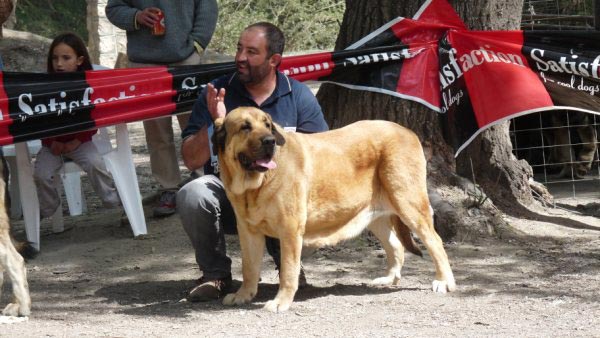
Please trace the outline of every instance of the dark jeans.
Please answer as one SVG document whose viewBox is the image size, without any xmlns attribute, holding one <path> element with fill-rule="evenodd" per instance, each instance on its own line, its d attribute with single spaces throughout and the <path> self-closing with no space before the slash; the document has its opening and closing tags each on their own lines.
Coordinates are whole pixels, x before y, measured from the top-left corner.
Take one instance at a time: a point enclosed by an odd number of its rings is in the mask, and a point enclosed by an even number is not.
<svg viewBox="0 0 600 338">
<path fill-rule="evenodd" d="M 231 274 L 231 259 L 227 256 L 225 234 L 237 234 L 235 214 L 224 190 L 223 184 L 220 179 L 213 175 L 205 175 L 188 183 L 181 188 L 177 195 L 177 210 L 181 218 L 182 224 L 194 248 L 196 260 L 206 279 L 219 279 L 227 277 Z M 266 236 L 266 247 L 268 252 L 273 258 L 276 265 L 280 267 L 280 251 L 279 240 Z"/>
</svg>

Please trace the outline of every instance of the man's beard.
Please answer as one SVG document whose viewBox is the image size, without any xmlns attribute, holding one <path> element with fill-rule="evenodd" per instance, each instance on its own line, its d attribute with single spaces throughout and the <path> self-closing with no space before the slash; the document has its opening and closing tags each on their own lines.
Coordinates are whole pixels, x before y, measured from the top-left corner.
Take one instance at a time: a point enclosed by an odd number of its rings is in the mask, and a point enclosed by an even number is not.
<svg viewBox="0 0 600 338">
<path fill-rule="evenodd" d="M 242 63 L 246 66 L 247 73 L 243 74 L 238 71 L 239 80 L 244 84 L 254 84 L 259 83 L 267 77 L 270 72 L 269 60 L 265 60 L 265 63 L 255 66 L 251 66 L 246 62 Z"/>
</svg>

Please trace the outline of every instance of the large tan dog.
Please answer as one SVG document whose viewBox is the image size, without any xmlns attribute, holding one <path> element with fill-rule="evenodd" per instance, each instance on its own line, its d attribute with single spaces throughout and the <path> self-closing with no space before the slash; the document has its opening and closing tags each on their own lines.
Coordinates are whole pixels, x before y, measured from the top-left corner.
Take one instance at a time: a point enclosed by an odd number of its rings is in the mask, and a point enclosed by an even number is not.
<svg viewBox="0 0 600 338">
<path fill-rule="evenodd" d="M 11 279 L 14 298 L 13 302 L 7 305 L 1 314 L 8 316 L 28 316 L 30 312 L 31 303 L 26 275 L 24 260 L 15 247 L 11 239 L 9 231 L 9 223 L 5 205 L 5 198 L 6 184 L 4 179 L 0 178 L 0 294 L 2 290 L 4 271 L 8 273 L 9 278 Z M 3 170 L 4 164 L 3 157 L 0 163 L 0 174 Z"/>
<path fill-rule="evenodd" d="M 302 247 L 332 245 L 358 235 L 368 227 L 382 243 L 387 255 L 386 275 L 373 281 L 378 284 L 399 284 L 404 257 L 404 246 L 412 252 L 421 253 L 414 245 L 410 232 L 414 232 L 425 244 L 435 265 L 436 275 L 432 289 L 437 292 L 454 291 L 455 281 L 441 240 L 434 229 L 426 182 L 426 163 L 420 142 L 413 132 L 392 122 L 382 121 L 363 121 L 332 131 L 310 135 L 284 132 L 273 123 L 269 115 L 256 108 L 243 107 L 232 111 L 224 118 L 216 120 L 213 144 L 218 155 L 221 178 L 236 215 L 242 254 L 243 283 L 238 292 L 225 296 L 223 303 L 227 305 L 248 303 L 256 296 L 265 241 L 264 235 L 279 238 L 281 245 L 281 266 L 279 291 L 274 299 L 266 303 L 265 308 L 274 312 L 288 310 L 297 291 Z"/>
</svg>

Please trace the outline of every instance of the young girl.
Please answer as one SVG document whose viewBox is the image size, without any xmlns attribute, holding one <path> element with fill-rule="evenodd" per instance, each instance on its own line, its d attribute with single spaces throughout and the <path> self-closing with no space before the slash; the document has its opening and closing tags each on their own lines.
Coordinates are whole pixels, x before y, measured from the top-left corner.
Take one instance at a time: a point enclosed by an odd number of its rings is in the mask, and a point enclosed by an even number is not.
<svg viewBox="0 0 600 338">
<path fill-rule="evenodd" d="M 72 160 L 86 172 L 93 188 L 100 197 L 105 207 L 114 207 L 120 204 L 120 200 L 111 177 L 107 171 L 103 159 L 92 141 L 92 137 L 98 130 L 89 130 L 70 134 L 42 139 L 42 147 L 36 156 L 34 175 L 40 206 L 40 214 L 42 218 L 52 216 L 60 204 L 60 193 L 56 188 L 54 180 L 59 178 L 59 171 L 63 166 L 65 158 Z M 73 33 L 65 33 L 56 37 L 51 44 L 47 60 L 47 67 L 48 73 L 85 71 L 92 69 L 88 52 L 83 40 Z"/>
</svg>

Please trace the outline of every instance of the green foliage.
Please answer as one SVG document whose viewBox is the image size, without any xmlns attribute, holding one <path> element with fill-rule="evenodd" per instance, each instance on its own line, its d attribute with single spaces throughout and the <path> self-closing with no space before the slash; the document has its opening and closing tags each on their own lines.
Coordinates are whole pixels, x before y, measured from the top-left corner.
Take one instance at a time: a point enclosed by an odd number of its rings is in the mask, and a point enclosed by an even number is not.
<svg viewBox="0 0 600 338">
<path fill-rule="evenodd" d="M 71 31 L 77 33 L 86 42 L 88 38 L 88 34 L 86 24 L 86 10 L 87 2 L 83 0 L 18 0 L 16 9 L 17 21 L 15 28 L 17 30 L 30 32 L 52 39 L 57 35 L 65 31 Z"/>
<path fill-rule="evenodd" d="M 286 52 L 313 50 L 333 50 L 345 9 L 345 0 L 218 0 L 219 6 L 219 18 L 216 31 L 209 48 L 216 51 L 232 55 L 235 51 L 238 37 L 242 29 L 251 24 L 260 21 L 267 21 L 275 24 L 282 29 L 286 36 Z M 17 24 L 15 29 L 30 32 L 51 38 L 66 30 L 74 31 L 87 41 L 86 12 L 87 1 L 81 0 L 19 0 L 17 4 Z"/>
<path fill-rule="evenodd" d="M 312 50 L 332 50 L 339 31 L 345 8 L 344 0 L 218 0 L 219 6 L 219 19 L 215 34 L 208 48 L 227 54 L 234 54 L 239 34 L 243 28 L 253 23 L 261 21 L 268 21 L 280 27 L 286 36 L 286 52 Z"/>
</svg>

